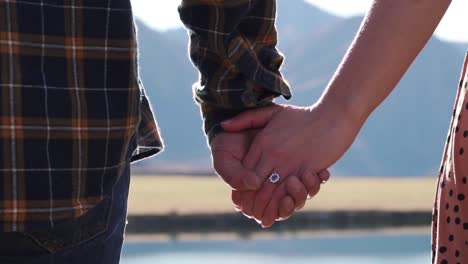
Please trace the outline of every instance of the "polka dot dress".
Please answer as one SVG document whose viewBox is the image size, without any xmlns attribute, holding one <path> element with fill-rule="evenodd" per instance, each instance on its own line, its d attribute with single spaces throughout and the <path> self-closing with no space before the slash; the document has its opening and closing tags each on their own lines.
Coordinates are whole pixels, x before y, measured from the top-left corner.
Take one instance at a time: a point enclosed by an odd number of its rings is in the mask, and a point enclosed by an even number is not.
<svg viewBox="0 0 468 264">
<path fill-rule="evenodd" d="M 437 186 L 433 213 L 432 230 L 432 263 L 443 264 L 468 264 L 468 78 L 467 74 L 468 58 L 467 54 L 462 72 L 461 79 L 458 90 L 454 110 L 443 159 Z"/>
</svg>

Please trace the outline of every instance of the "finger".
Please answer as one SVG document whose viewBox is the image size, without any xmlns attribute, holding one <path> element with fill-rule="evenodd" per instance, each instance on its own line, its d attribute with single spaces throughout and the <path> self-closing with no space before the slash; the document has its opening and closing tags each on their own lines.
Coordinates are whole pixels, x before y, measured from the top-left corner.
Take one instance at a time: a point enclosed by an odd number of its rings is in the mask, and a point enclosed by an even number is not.
<svg viewBox="0 0 468 264">
<path fill-rule="evenodd" d="M 301 176 L 301 180 L 307 190 L 308 193 L 310 193 L 315 189 L 317 185 L 320 185 L 319 178 L 319 176 L 311 171 L 312 170 L 307 170 L 303 172 Z"/>
<path fill-rule="evenodd" d="M 281 181 L 285 180 L 288 175 L 288 171 L 289 173 L 291 171 L 287 168 L 282 170 L 276 170 L 276 171 L 272 168 L 278 167 L 278 165 L 275 158 L 270 155 L 261 155 L 259 162 L 256 164 L 255 168 L 255 172 L 256 176 L 259 180 L 261 183 L 265 183 L 272 174 L 273 173 L 278 173 L 281 177 Z M 287 165 L 287 162 L 283 163 Z"/>
<path fill-rule="evenodd" d="M 254 204 L 253 211 L 253 215 L 255 219 L 260 220 L 263 218 L 263 215 L 268 204 L 270 202 L 273 195 L 278 186 L 283 185 L 286 178 L 281 175 L 288 175 L 290 170 L 289 168 L 282 170 L 278 170 L 278 174 L 280 177 L 278 182 L 272 183 L 269 179 L 265 180 L 261 188 L 257 191 Z"/>
<path fill-rule="evenodd" d="M 240 160 L 237 159 L 230 154 L 225 152 L 218 152 L 213 154 L 213 165 L 216 171 L 219 175 L 232 189 L 237 190 L 257 190 L 261 184 L 258 178 L 254 172 L 245 168 L 242 164 Z"/>
<path fill-rule="evenodd" d="M 244 157 L 242 163 L 244 167 L 253 171 L 259 161 L 261 157 L 262 149 L 257 140 L 254 140 L 251 145 L 247 153 Z"/>
<path fill-rule="evenodd" d="M 245 194 L 245 191 L 240 191 L 232 190 L 231 197 L 233 203 L 236 210 L 241 211 L 242 209 L 242 205 Z"/>
<path fill-rule="evenodd" d="M 253 191 L 247 191 L 245 192 L 244 193 L 242 203 L 242 211 L 244 215 L 250 218 L 254 217 L 253 216 L 253 208 L 254 204 L 255 196 L 256 193 Z"/>
<path fill-rule="evenodd" d="M 257 192 L 253 208 L 253 217 L 256 219 L 261 221 L 263 217 L 266 208 L 272 197 L 273 193 L 277 187 L 274 184 L 270 183 L 265 183 L 264 186 L 266 187 L 262 187 L 259 192 Z"/>
<path fill-rule="evenodd" d="M 278 221 L 283 221 L 288 219 L 292 216 L 295 211 L 295 206 L 293 198 L 289 196 L 285 196 L 280 202 L 279 209 L 279 216 Z"/>
<path fill-rule="evenodd" d="M 308 192 L 306 188 L 300 179 L 296 176 L 291 176 L 287 179 L 286 184 L 286 188 L 288 195 L 294 199 L 295 209 L 297 210 L 301 208 L 305 205 L 308 194 Z"/>
<path fill-rule="evenodd" d="M 273 194 L 273 195 L 266 208 L 261 223 L 263 228 L 271 227 L 279 216 L 279 209 L 281 200 L 287 197 L 287 192 L 285 184 L 280 184 L 276 189 Z M 292 204 L 292 210 L 294 210 L 294 202 L 291 198 Z"/>
<path fill-rule="evenodd" d="M 314 188 L 308 190 L 308 198 L 306 199 L 311 199 L 315 196 L 317 195 L 320 190 L 321 186 L 322 185 L 318 184 L 317 185 L 313 187 Z"/>
<path fill-rule="evenodd" d="M 270 120 L 275 113 L 281 109 L 280 106 L 272 106 L 270 107 L 261 108 L 259 109 L 246 111 L 235 117 L 227 120 L 221 123 L 222 127 L 227 131 L 232 132 L 237 132 L 248 129 L 257 128 L 261 128 L 267 125 Z"/>
<path fill-rule="evenodd" d="M 328 182 L 331 176 L 330 172 L 328 170 L 325 170 L 321 171 L 318 175 L 321 181 L 321 183 L 325 183 Z"/>
</svg>

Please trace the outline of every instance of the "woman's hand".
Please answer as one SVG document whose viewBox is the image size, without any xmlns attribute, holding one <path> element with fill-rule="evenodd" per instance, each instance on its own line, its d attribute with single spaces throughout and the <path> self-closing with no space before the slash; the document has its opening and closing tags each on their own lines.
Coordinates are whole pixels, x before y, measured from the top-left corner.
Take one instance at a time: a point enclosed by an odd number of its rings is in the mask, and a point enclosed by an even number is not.
<svg viewBox="0 0 468 264">
<path fill-rule="evenodd" d="M 251 130 L 235 133 L 221 133 L 215 137 L 211 143 L 211 149 L 214 168 L 223 180 L 233 189 L 232 194 L 232 200 L 236 209 L 243 212 L 246 216 L 254 218 L 258 222 L 262 222 L 264 208 L 262 209 L 258 206 L 263 204 L 263 207 L 269 206 L 271 212 L 270 221 L 272 223 L 263 227 L 271 226 L 276 219 L 287 219 L 293 214 L 295 210 L 300 209 L 305 203 L 307 196 L 316 193 L 316 188 L 308 189 L 298 177 L 289 177 L 287 181 L 278 183 L 279 188 L 272 194 L 274 190 L 269 190 L 260 185 L 260 181 L 252 170 L 250 170 L 243 166 L 243 161 L 245 156 L 249 149 L 250 145 L 258 133 L 258 130 Z M 330 176 L 327 170 L 320 174 L 320 180 L 314 173 L 304 178 L 307 182 L 316 182 L 318 186 L 320 181 L 326 181 Z M 262 188 L 261 196 L 257 195 L 256 190 Z M 254 211 L 253 205 L 257 205 Z"/>
<path fill-rule="evenodd" d="M 270 183 L 267 179 L 273 173 L 278 173 L 285 181 L 288 176 L 296 176 L 301 179 L 309 193 L 313 195 L 320 189 L 320 182 L 316 176 L 316 172 L 321 172 L 330 167 L 346 152 L 353 142 L 362 126 L 363 121 L 357 121 L 338 109 L 339 107 L 328 107 L 324 104 L 317 104 L 309 108 L 280 105 L 245 112 L 238 116 L 221 124 L 225 130 L 231 132 L 236 132 L 264 127 L 253 140 L 248 151 L 243 160 L 244 167 L 254 171 L 264 184 L 257 193 L 257 197 L 263 197 L 259 202 L 255 201 L 252 207 L 256 218 L 261 215 L 262 225 L 267 226 L 272 224 L 271 216 L 276 215 L 275 206 L 265 206 L 265 200 L 270 201 L 274 197 L 275 187 L 280 185 Z"/>
<path fill-rule="evenodd" d="M 232 191 L 232 200 L 237 210 L 242 211 L 244 215 L 254 219 L 265 228 L 270 227 L 277 221 L 285 220 L 292 216 L 295 211 L 301 209 L 305 204 L 307 199 L 313 197 L 319 192 L 321 182 L 327 182 L 331 174 L 327 171 L 323 171 L 317 175 L 312 172 L 301 179 L 298 176 L 292 175 L 274 185 L 269 182 L 265 182 L 261 189 L 257 192 L 253 191 Z"/>
</svg>

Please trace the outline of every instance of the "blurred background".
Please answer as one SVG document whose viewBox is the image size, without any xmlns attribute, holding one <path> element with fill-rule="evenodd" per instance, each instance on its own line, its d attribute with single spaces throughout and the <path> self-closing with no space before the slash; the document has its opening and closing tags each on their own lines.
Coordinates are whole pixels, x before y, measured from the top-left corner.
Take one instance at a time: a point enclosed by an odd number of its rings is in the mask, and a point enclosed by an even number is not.
<svg viewBox="0 0 468 264">
<path fill-rule="evenodd" d="M 167 149 L 156 158 L 146 160 L 134 165 L 129 210 L 129 224 L 123 259 L 124 264 L 157 263 L 271 263 L 308 263 L 312 261 L 316 263 L 428 263 L 430 259 L 430 227 L 432 203 L 437 173 L 449 124 L 461 67 L 468 45 L 468 30 L 466 19 L 467 1 L 455 0 L 436 33 L 394 92 L 372 116 L 349 152 L 332 170 L 333 178 L 302 212 L 269 230 L 264 230 L 254 222 L 235 212 L 230 202 L 230 191 L 213 173 L 206 141 L 202 131 L 199 110 L 193 101 L 191 88 L 198 75 L 187 56 L 188 35 L 180 23 L 177 12 L 178 0 L 131 0 L 138 25 L 141 72 L 143 82 L 157 116 Z M 372 1 L 368 0 L 347 1 L 339 0 L 278 0 L 278 13 L 279 49 L 287 56 L 282 71 L 292 86 L 293 98 L 288 103 L 299 105 L 311 105 L 319 97 L 347 49 Z"/>
</svg>

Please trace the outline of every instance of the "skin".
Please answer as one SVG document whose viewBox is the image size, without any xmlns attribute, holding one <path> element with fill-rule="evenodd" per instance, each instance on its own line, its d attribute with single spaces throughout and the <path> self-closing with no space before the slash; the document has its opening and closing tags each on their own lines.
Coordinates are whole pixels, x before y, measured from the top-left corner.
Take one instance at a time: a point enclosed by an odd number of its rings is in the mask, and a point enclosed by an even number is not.
<svg viewBox="0 0 468 264">
<path fill-rule="evenodd" d="M 329 171 L 320 172 L 320 180 L 318 175 L 311 173 L 306 177 L 304 177 L 304 183 L 295 176 L 289 177 L 285 180 L 277 184 L 264 185 L 254 171 L 244 166 L 243 161 L 251 143 L 258 134 L 258 130 L 251 130 L 247 131 L 234 133 L 221 133 L 215 137 L 211 143 L 211 147 L 213 166 L 220 177 L 233 189 L 232 198 L 236 210 L 241 211 L 249 218 L 254 218 L 261 223 L 259 215 L 254 217 L 253 204 L 258 189 L 265 186 L 276 187 L 282 191 L 277 193 L 277 199 L 272 203 L 270 198 L 263 198 L 265 208 L 268 204 L 274 209 L 273 222 L 277 219 L 287 219 L 293 214 L 295 210 L 302 208 L 306 200 L 309 193 L 313 195 L 319 187 L 321 180 L 327 180 L 330 176 Z"/>
<path fill-rule="evenodd" d="M 321 171 L 332 166 L 349 148 L 367 119 L 392 91 L 401 79 L 411 64 L 430 38 L 450 4 L 450 0 L 375 0 L 352 44 L 324 93 L 317 103 L 310 107 L 299 107 L 282 105 L 245 112 L 238 116 L 223 123 L 223 127 L 226 131 L 234 133 L 254 129 L 261 129 L 251 144 L 243 162 L 248 168 L 252 168 L 259 176 L 266 177 L 270 171 L 282 171 L 294 174 L 301 178 L 305 177 L 311 172 Z M 271 197 L 272 201 L 276 198 L 276 190 L 263 186 L 254 197 L 243 197 L 253 204 L 253 208 L 262 207 L 263 204 L 257 206 L 258 197 Z M 265 226 L 269 225 L 276 209 L 275 205 L 266 207 L 260 220 Z"/>
</svg>

